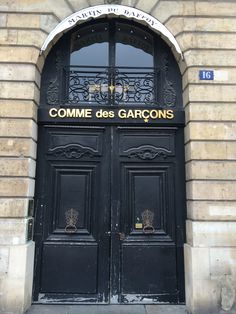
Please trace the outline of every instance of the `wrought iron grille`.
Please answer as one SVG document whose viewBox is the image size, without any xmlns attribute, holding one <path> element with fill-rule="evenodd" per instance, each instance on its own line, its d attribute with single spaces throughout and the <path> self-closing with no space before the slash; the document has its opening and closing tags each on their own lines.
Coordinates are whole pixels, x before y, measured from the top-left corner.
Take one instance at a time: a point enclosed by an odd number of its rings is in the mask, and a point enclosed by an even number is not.
<svg viewBox="0 0 236 314">
<path fill-rule="evenodd" d="M 124 104 L 152 104 L 156 102 L 156 95 L 155 86 L 157 86 L 158 72 L 155 68 L 125 68 L 121 67 L 117 68 L 111 67 L 82 67 L 74 66 L 65 68 L 63 74 L 66 83 L 64 92 L 65 96 L 64 102 L 70 104 L 79 104 L 77 103 L 86 104 L 98 104 L 102 105 L 111 104 L 115 105 Z"/>
</svg>

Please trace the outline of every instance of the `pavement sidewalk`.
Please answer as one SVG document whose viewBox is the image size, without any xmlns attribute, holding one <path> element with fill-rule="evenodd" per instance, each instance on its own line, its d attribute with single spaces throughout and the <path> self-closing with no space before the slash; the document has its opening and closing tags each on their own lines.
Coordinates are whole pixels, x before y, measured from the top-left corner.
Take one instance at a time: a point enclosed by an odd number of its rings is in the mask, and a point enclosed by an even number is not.
<svg viewBox="0 0 236 314">
<path fill-rule="evenodd" d="M 185 306 L 179 305 L 33 305 L 25 314 L 186 314 L 188 313 Z"/>
</svg>

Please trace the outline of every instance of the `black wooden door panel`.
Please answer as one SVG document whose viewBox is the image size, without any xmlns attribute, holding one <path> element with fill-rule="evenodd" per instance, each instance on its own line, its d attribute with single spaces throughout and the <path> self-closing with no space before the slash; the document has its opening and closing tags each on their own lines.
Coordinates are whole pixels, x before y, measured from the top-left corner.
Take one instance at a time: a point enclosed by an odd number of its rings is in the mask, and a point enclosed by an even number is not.
<svg viewBox="0 0 236 314">
<path fill-rule="evenodd" d="M 143 297 L 150 301 L 163 301 L 163 295 L 175 295 L 177 291 L 176 262 L 176 251 L 174 245 L 168 245 L 168 246 L 151 243 L 151 245 L 147 239 L 141 243 L 127 243 L 123 244 L 122 249 L 122 302 L 132 302 L 142 301 Z"/>
<path fill-rule="evenodd" d="M 38 240 L 41 236 L 41 241 L 37 241 L 39 256 L 36 264 L 38 276 L 36 280 L 37 285 L 35 293 L 37 300 L 41 301 L 59 299 L 63 302 L 108 302 L 109 272 L 109 240 L 108 233 L 110 226 L 110 218 L 108 208 L 110 200 L 108 183 L 110 178 L 109 165 L 110 151 L 107 147 L 107 137 L 110 141 L 109 129 L 99 127 L 58 127 L 44 126 L 40 131 L 39 144 L 44 147 L 39 163 L 38 176 L 43 178 L 37 188 L 36 229 L 35 236 Z"/>
<path fill-rule="evenodd" d="M 78 244 L 64 243 L 49 243 L 45 242 L 43 250 L 42 271 L 42 278 L 41 291 L 45 293 L 76 294 L 92 294 L 96 295 L 98 293 L 97 289 L 98 285 L 98 275 L 97 271 L 98 267 L 98 251 L 97 244 L 83 243 Z"/>
<path fill-rule="evenodd" d="M 114 266 L 114 277 L 119 278 L 120 302 L 128 303 L 167 302 L 179 302 L 179 272 L 176 257 L 177 253 L 176 218 L 178 210 L 176 203 L 177 196 L 175 187 L 176 173 L 176 160 L 178 152 L 177 145 L 177 128 L 171 128 L 137 127 L 135 128 L 119 127 L 115 129 L 114 152 L 119 151 L 114 157 L 116 168 L 112 171 L 116 172 L 116 190 L 113 197 L 120 200 L 120 212 L 119 216 L 120 226 L 120 255 L 115 268 L 121 270 L 120 274 L 116 274 Z M 115 251 L 113 256 L 117 257 Z"/>
<path fill-rule="evenodd" d="M 111 126 L 101 127 L 45 126 L 40 129 L 39 143 L 43 148 L 40 152 L 38 174 L 35 239 L 37 243 L 37 270 L 35 299 L 41 302 L 51 302 L 56 299 L 60 302 L 133 303 L 178 302 L 183 300 L 182 252 L 183 240 L 183 221 L 182 217 L 183 189 L 179 184 L 180 177 L 184 172 L 181 162 L 183 152 L 179 145 L 182 140 L 182 135 L 178 128 L 138 127 L 121 127 Z"/>
</svg>

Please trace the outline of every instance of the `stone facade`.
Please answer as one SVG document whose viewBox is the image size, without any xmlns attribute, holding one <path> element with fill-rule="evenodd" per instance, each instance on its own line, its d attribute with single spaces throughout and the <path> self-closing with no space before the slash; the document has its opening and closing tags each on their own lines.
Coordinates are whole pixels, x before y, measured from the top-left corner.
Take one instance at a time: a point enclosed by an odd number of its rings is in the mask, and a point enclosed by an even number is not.
<svg viewBox="0 0 236 314">
<path fill-rule="evenodd" d="M 180 46 L 184 56 L 184 61 L 178 60 L 183 78 L 183 100 L 186 113 L 185 141 L 186 147 L 187 231 L 185 251 L 186 304 L 191 314 L 227 313 L 236 313 L 236 151 L 236 95 L 235 91 L 236 77 L 236 43 L 235 39 L 236 23 L 236 2 L 231 0 L 121 0 L 120 4 L 138 8 L 153 16 L 166 26 L 175 37 Z M 48 35 L 62 20 L 77 11 L 95 5 L 104 4 L 103 0 L 10 0 L 0 0 L 0 9 L 0 168 L 0 313 L 24 313 L 31 303 L 34 251 L 34 242 L 27 239 L 28 222 L 32 214 L 28 207 L 34 195 L 34 186 L 37 140 L 37 107 L 39 103 L 40 83 L 40 75 L 49 47 L 45 54 L 40 55 L 40 49 Z M 200 81 L 198 75 L 199 69 L 213 69 L 217 75 L 214 81 Z"/>
</svg>

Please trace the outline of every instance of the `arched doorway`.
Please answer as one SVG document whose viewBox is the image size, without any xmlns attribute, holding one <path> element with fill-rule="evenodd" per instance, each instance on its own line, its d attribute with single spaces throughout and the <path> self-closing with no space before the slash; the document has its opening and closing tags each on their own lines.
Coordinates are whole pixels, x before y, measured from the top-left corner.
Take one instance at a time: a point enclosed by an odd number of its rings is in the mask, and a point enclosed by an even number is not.
<svg viewBox="0 0 236 314">
<path fill-rule="evenodd" d="M 158 36 L 146 28 L 133 22 L 112 18 L 85 23 L 64 35 L 54 47 L 47 58 L 42 76 L 41 98 L 39 112 L 39 132 L 36 198 L 35 240 L 37 248 L 36 254 L 34 299 L 39 302 L 110 303 L 151 303 L 166 302 L 179 303 L 184 301 L 183 264 L 183 254 L 185 207 L 184 143 L 183 138 L 184 113 L 182 107 L 181 75 L 169 48 Z"/>
</svg>

